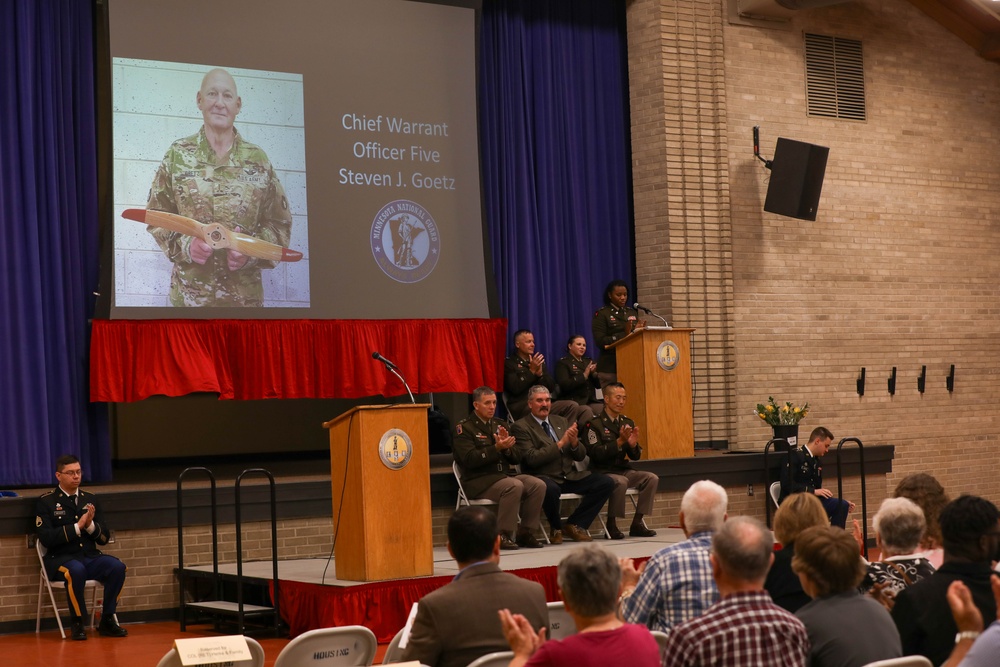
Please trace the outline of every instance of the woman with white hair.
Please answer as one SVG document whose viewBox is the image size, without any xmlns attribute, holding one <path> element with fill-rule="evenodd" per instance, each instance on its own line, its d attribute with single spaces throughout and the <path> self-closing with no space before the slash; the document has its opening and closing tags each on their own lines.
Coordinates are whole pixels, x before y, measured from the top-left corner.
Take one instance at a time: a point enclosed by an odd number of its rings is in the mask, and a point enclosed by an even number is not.
<svg viewBox="0 0 1000 667">
<path fill-rule="evenodd" d="M 858 589 L 868 593 L 890 609 L 897 593 L 906 587 L 932 574 L 936 570 L 927 558 L 918 553 L 926 528 L 926 523 L 922 509 L 907 497 L 885 499 L 873 519 L 877 547 L 881 553 L 881 560 L 869 563 L 866 575 Z"/>
</svg>

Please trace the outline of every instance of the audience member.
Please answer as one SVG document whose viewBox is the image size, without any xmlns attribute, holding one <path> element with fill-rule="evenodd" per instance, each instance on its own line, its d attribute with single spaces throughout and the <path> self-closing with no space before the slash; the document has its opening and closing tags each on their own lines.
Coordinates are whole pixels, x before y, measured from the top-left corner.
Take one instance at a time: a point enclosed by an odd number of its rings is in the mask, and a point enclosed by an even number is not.
<svg viewBox="0 0 1000 667">
<path fill-rule="evenodd" d="M 410 635 L 402 656 L 402 661 L 416 661 L 434 667 L 464 667 L 474 660 L 489 653 L 508 650 L 502 626 L 495 615 L 498 608 L 508 608 L 519 614 L 530 627 L 541 629 L 549 627 L 545 592 L 541 585 L 503 571 L 499 568 L 500 541 L 495 514 L 481 506 L 467 506 L 457 510 L 450 519 L 447 527 L 449 552 L 461 569 L 452 582 L 428 594 L 420 600 Z"/>
<path fill-rule="evenodd" d="M 775 667 L 805 667 L 809 645 L 805 627 L 795 616 L 775 605 L 763 588 L 764 578 L 773 559 L 773 539 L 764 525 L 752 517 L 736 517 L 726 522 L 712 538 L 711 569 L 722 598 L 702 615 L 676 626 L 665 641 L 663 667 L 745 667 L 749 665 Z"/>
<path fill-rule="evenodd" d="M 129 633 L 119 625 L 116 615 L 116 608 L 126 575 L 126 566 L 116 557 L 102 553 L 97 547 L 109 544 L 110 532 L 97 496 L 81 489 L 82 469 L 79 459 L 73 455 L 63 455 L 56 460 L 56 478 L 59 484 L 55 489 L 42 495 L 36 502 L 36 520 L 37 538 L 47 550 L 43 560 L 47 576 L 53 581 L 65 581 L 71 621 L 71 636 L 73 640 L 87 640 L 85 621 L 89 616 L 86 606 L 85 587 L 87 579 L 98 580 L 104 587 L 102 615 L 98 631 L 101 636 L 124 637 Z"/>
<path fill-rule="evenodd" d="M 923 512 L 918 505 L 906 498 L 892 498 L 884 500 L 873 520 L 877 546 L 882 560 L 868 563 L 866 577 L 861 581 L 860 591 L 869 594 L 889 610 L 893 608 L 896 595 L 904 588 L 932 574 L 936 568 L 923 556 L 915 553 L 918 548 L 926 526 Z"/>
<path fill-rule="evenodd" d="M 779 504 L 790 495 L 803 492 L 815 494 L 820 500 L 832 524 L 845 529 L 848 514 L 855 509 L 854 503 L 834 497 L 830 490 L 823 488 L 821 458 L 829 451 L 834 435 L 824 427 L 818 427 L 812 431 L 807 443 L 801 448 L 790 453 L 790 463 L 782 468 L 781 491 Z"/>
<path fill-rule="evenodd" d="M 899 634 L 887 610 L 872 599 L 859 593 L 857 588 L 865 572 L 865 565 L 850 534 L 827 525 L 808 528 L 798 535 L 796 553 L 792 565 L 804 590 L 814 599 L 795 613 L 808 631 L 810 645 L 809 664 L 813 667 L 861 667 L 873 662 L 902 656 Z"/>
<path fill-rule="evenodd" d="M 584 460 L 587 450 L 578 442 L 578 425 L 568 423 L 564 418 L 550 414 L 551 400 L 549 390 L 543 386 L 534 386 L 528 392 L 529 414 L 515 423 L 512 428 L 521 459 L 522 471 L 538 476 L 547 487 L 542 507 L 552 529 L 551 541 L 556 545 L 562 542 L 563 534 L 575 541 L 588 541 L 592 539 L 587 531 L 614 489 L 614 484 L 608 476 L 577 469 L 574 462 Z M 562 492 L 582 494 L 583 498 L 563 526 L 560 510 L 560 496 Z"/>
<path fill-rule="evenodd" d="M 552 667 L 604 667 L 617 664 L 627 664 L 631 667 L 660 667 L 660 652 L 656 641 L 645 627 L 623 623 L 616 614 L 616 602 L 620 586 L 621 572 L 613 555 L 598 546 L 590 545 L 574 550 L 560 562 L 558 569 L 558 584 L 566 609 L 576 624 L 577 633 L 561 640 L 545 640 L 545 628 L 537 632 L 524 616 L 503 608 L 499 613 L 508 642 L 515 655 L 509 666 Z"/>
<path fill-rule="evenodd" d="M 775 553 L 775 559 L 767 575 L 764 586 L 775 604 L 793 613 L 812 600 L 803 589 L 798 576 L 792 571 L 792 561 L 795 554 L 795 540 L 800 533 L 809 527 L 829 525 L 829 520 L 820 501 L 814 494 L 798 493 L 788 497 L 778 509 L 774 517 L 774 534 L 776 539 L 783 547 Z"/>
<path fill-rule="evenodd" d="M 634 421 L 622 414 L 626 401 L 626 390 L 622 384 L 616 382 L 607 385 L 604 390 L 605 406 L 601 414 L 589 421 L 584 428 L 584 439 L 590 459 L 590 469 L 610 476 L 615 485 L 608 507 L 607 528 L 611 539 L 623 539 L 624 535 L 617 526 L 616 519 L 625 516 L 626 493 L 629 487 L 639 490 L 637 507 L 629 529 L 629 535 L 633 537 L 655 537 L 655 532 L 644 525 L 643 516 L 652 513 L 659 477 L 651 472 L 633 469 L 629 464 L 629 460 L 640 460 L 643 449 L 639 443 L 639 430 Z"/>
<path fill-rule="evenodd" d="M 942 667 L 993 667 L 997 664 L 1000 653 L 1000 576 L 994 573 L 991 577 L 991 587 L 998 610 L 998 618 L 983 632 L 984 620 L 967 586 L 960 581 L 955 581 L 948 587 L 947 599 L 959 632 L 956 636 L 956 644 L 949 658 Z"/>
<path fill-rule="evenodd" d="M 949 499 L 943 487 L 932 475 L 925 473 L 916 473 L 907 476 L 900 481 L 893 492 L 893 498 L 906 498 L 914 502 L 922 509 L 926 524 L 925 532 L 920 545 L 920 555 L 928 559 L 935 568 L 939 568 L 943 562 L 944 551 L 939 520 L 939 515 L 944 506 L 948 504 Z"/>
<path fill-rule="evenodd" d="M 540 524 L 541 508 L 545 493 L 545 484 L 536 477 L 516 473 L 513 466 L 520 463 L 520 452 L 515 446 L 515 438 L 509 434 L 504 424 L 494 417 L 497 404 L 496 394 L 491 388 L 483 386 L 473 390 L 473 413 L 456 425 L 452 448 L 454 458 L 461 470 L 463 488 L 470 498 L 484 498 L 498 503 L 497 514 L 501 537 L 501 549 L 516 549 L 520 546 L 532 548 L 542 547 L 533 534 Z M 515 535 L 520 515 L 520 526 Z"/>
<path fill-rule="evenodd" d="M 951 582 L 960 581 L 969 588 L 974 602 L 983 618 L 995 618 L 997 609 L 990 583 L 992 561 L 997 558 L 997 548 L 1000 543 L 1000 513 L 993 503 L 977 496 L 963 495 L 942 508 L 939 519 L 944 551 L 944 562 L 936 572 L 899 592 L 891 613 L 899 631 L 904 654 L 923 654 L 936 665 L 945 661 L 953 649 L 957 627 L 948 607 L 946 595 Z"/>
<path fill-rule="evenodd" d="M 710 557 L 712 535 L 722 527 L 725 520 L 728 500 L 725 490 L 714 482 L 703 480 L 693 484 L 682 497 L 679 521 L 687 539 L 659 550 L 638 571 L 631 559 L 621 559 L 623 590 L 621 600 L 621 610 L 624 621 L 646 625 L 650 629 L 669 633 L 676 625 L 700 615 L 719 599 L 719 591 L 713 578 Z"/>
</svg>

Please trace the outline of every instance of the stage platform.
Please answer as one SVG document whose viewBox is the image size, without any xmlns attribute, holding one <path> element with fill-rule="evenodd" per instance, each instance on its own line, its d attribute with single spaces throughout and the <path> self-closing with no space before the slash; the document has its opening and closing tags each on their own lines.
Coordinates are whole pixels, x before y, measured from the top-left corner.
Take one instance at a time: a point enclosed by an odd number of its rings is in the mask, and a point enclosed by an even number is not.
<svg viewBox="0 0 1000 667">
<path fill-rule="evenodd" d="M 343 625 L 364 625 L 374 632 L 380 643 L 387 643 L 404 624 L 412 604 L 428 593 L 450 582 L 459 569 L 445 547 L 434 548 L 434 576 L 369 583 L 336 579 L 334 559 L 316 558 L 278 561 L 278 571 L 281 613 L 293 637 L 311 629 Z M 541 584 L 549 601 L 559 601 L 556 579 L 556 567 L 560 560 L 581 543 L 569 542 L 560 545 L 547 545 L 541 549 L 521 549 L 501 552 L 500 567 L 505 570 Z M 615 540 L 595 539 L 593 543 L 606 548 L 619 558 L 627 557 L 643 561 L 660 549 L 685 539 L 680 528 L 659 529 L 656 537 Z M 243 563 L 243 576 L 247 583 L 266 585 L 272 580 L 272 564 L 270 560 Z M 220 575 L 229 581 L 236 578 L 236 563 L 218 565 Z M 184 568 L 195 577 L 212 574 L 212 565 Z"/>
</svg>

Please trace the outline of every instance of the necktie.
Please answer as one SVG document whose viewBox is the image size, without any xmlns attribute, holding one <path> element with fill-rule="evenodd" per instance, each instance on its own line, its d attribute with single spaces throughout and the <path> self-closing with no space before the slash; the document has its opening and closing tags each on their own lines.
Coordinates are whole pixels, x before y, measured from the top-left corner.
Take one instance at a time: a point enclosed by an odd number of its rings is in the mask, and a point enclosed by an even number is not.
<svg viewBox="0 0 1000 667">
<path fill-rule="evenodd" d="M 554 431 L 548 421 L 544 421 L 542 424 L 543 428 L 548 436 L 554 441 L 558 440 L 555 435 Z"/>
</svg>

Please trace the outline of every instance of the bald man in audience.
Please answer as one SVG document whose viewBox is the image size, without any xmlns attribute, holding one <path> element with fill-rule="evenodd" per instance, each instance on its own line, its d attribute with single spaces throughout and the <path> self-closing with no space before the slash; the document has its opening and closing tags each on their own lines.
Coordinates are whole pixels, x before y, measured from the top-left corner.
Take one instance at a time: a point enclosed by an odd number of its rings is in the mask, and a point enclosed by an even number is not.
<svg viewBox="0 0 1000 667">
<path fill-rule="evenodd" d="M 710 558 L 713 577 L 722 598 L 702 615 L 676 626 L 669 635 L 663 648 L 663 667 L 805 667 L 809 648 L 809 640 L 803 623 L 790 613 L 774 604 L 762 585 L 773 558 L 773 536 L 759 520 L 741 515 L 728 521 L 713 535 Z"/>
</svg>

